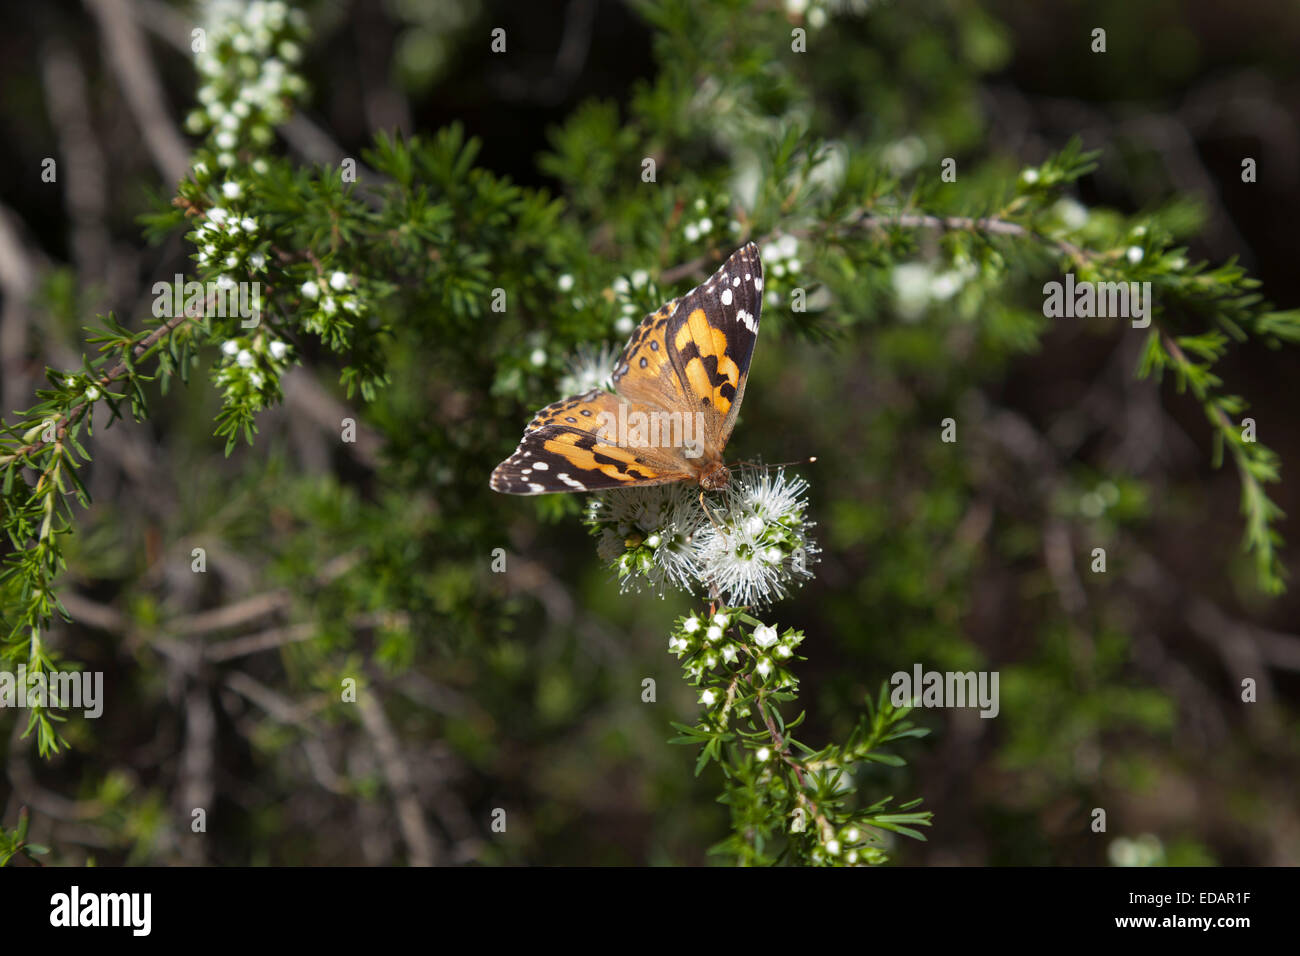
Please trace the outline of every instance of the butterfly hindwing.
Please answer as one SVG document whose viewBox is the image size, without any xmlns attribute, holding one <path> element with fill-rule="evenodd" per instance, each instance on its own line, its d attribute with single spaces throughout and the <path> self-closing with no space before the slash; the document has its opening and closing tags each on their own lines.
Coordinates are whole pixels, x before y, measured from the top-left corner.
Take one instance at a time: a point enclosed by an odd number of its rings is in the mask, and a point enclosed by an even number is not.
<svg viewBox="0 0 1300 956">
<path fill-rule="evenodd" d="M 500 492 L 523 495 L 594 490 L 680 481 L 694 477 L 679 457 L 669 448 L 633 447 L 618 443 L 618 421 L 626 422 L 628 414 L 651 409 L 629 403 L 625 399 L 599 389 L 556 402 L 539 411 L 527 428 L 518 449 L 492 472 L 491 487 Z"/>
<path fill-rule="evenodd" d="M 691 479 L 694 475 L 636 449 L 603 442 L 592 433 L 565 426 L 548 425 L 528 433 L 514 454 L 495 468 L 491 478 L 491 489 L 505 493 L 527 495 L 558 492 L 591 491 L 623 487 L 658 484 Z"/>
</svg>

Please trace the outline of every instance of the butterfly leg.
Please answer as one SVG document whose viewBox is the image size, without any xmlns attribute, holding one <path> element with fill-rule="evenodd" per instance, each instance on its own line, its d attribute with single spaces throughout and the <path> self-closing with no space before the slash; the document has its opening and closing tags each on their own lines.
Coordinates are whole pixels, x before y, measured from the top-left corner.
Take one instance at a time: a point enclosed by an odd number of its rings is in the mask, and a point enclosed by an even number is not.
<svg viewBox="0 0 1300 956">
<path fill-rule="evenodd" d="M 714 518 L 704 499 L 704 492 L 702 489 L 699 494 L 699 498 L 701 506 L 713 526 L 723 538 L 725 548 L 730 548 L 729 540 L 726 535 L 722 527 Z"/>
</svg>

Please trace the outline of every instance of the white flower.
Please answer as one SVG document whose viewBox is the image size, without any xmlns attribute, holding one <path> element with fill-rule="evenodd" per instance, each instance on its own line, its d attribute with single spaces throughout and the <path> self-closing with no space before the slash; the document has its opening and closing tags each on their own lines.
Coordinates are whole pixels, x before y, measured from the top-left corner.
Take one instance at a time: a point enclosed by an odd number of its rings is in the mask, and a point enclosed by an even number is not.
<svg viewBox="0 0 1300 956">
<path fill-rule="evenodd" d="M 602 344 L 599 348 L 585 343 L 577 346 L 576 355 L 568 362 L 568 371 L 558 385 L 562 395 L 579 395 L 595 390 L 609 390 L 615 363 L 618 353 L 609 344 Z"/>
<path fill-rule="evenodd" d="M 561 275 L 557 281 L 557 288 L 562 292 L 568 292 L 574 287 L 574 279 L 572 275 L 566 273 Z"/>
<path fill-rule="evenodd" d="M 767 747 L 760 747 L 755 753 L 755 758 L 760 762 L 767 762 L 771 756 L 771 750 Z"/>
<path fill-rule="evenodd" d="M 765 657 L 760 659 L 755 668 L 756 671 L 761 677 L 766 678 L 772 671 L 772 665 L 769 659 Z"/>
<path fill-rule="evenodd" d="M 282 341 L 277 340 L 270 342 L 268 348 L 273 358 L 277 360 L 283 359 L 287 353 L 288 349 L 288 345 Z"/>
<path fill-rule="evenodd" d="M 825 847 L 829 855 L 838 855 L 840 851 L 840 843 L 836 840 L 833 839 L 826 842 Z"/>
<path fill-rule="evenodd" d="M 265 255 L 260 252 L 256 252 L 250 255 L 249 260 L 250 265 L 256 270 L 260 270 L 265 267 L 266 259 Z"/>
<path fill-rule="evenodd" d="M 236 360 L 237 364 L 243 368 L 251 368 L 254 363 L 254 358 L 251 352 L 247 349 L 242 349 L 237 353 Z"/>
<path fill-rule="evenodd" d="M 1135 264 L 1141 262 L 1144 257 L 1144 251 L 1142 247 L 1134 245 L 1128 248 L 1126 252 L 1126 257 L 1130 263 Z"/>
<path fill-rule="evenodd" d="M 251 234 L 256 232 L 258 227 L 256 220 L 250 217 L 246 217 L 240 220 L 240 224 L 243 230 Z"/>
<path fill-rule="evenodd" d="M 620 335 L 625 336 L 630 334 L 635 327 L 635 322 L 630 316 L 624 315 L 618 318 L 614 323 L 614 329 Z"/>
<path fill-rule="evenodd" d="M 783 596 L 793 586 L 812 576 L 807 567 L 820 551 L 808 534 L 813 524 L 805 519 L 807 482 L 787 479 L 782 471 L 771 472 L 759 466 L 746 465 L 722 492 L 722 510 L 712 505 L 713 521 L 699 505 L 699 491 L 685 483 L 621 490 L 594 498 L 586 522 L 599 539 L 597 548 L 602 560 L 616 564 L 622 588 L 636 586 L 639 577 L 661 591 L 669 584 L 687 591 L 713 591 L 723 604 L 735 606 L 761 605 Z M 712 616 L 707 634 L 710 641 L 720 640 L 731 619 L 725 611 Z"/>
<path fill-rule="evenodd" d="M 700 628 L 700 620 L 694 615 L 692 615 L 683 622 L 682 628 L 688 633 L 695 633 Z"/>
<path fill-rule="evenodd" d="M 906 175 L 922 163 L 926 158 L 928 151 L 924 141 L 918 136 L 910 135 L 888 144 L 881 150 L 881 161 L 896 175 Z"/>
<path fill-rule="evenodd" d="M 221 347 L 222 348 L 222 352 L 228 356 L 233 356 L 239 351 L 240 346 L 234 339 L 224 341 Z"/>
<path fill-rule="evenodd" d="M 640 289 L 646 286 L 649 278 L 647 270 L 642 269 L 632 272 L 631 280 L 633 288 Z"/>
<path fill-rule="evenodd" d="M 208 212 L 207 216 L 210 221 L 219 224 L 224 223 L 228 217 L 228 212 L 224 207 L 214 206 Z"/>
<path fill-rule="evenodd" d="M 238 182 L 228 181 L 222 184 L 222 192 L 225 198 L 230 199 L 237 199 L 241 197 L 242 193 L 242 187 Z"/>
<path fill-rule="evenodd" d="M 318 298 L 319 294 L 319 288 L 316 282 L 311 280 L 306 280 L 302 285 L 300 291 L 304 297 L 314 300 Z"/>
<path fill-rule="evenodd" d="M 1080 229 L 1087 225 L 1089 215 L 1088 208 L 1072 198 L 1065 197 L 1054 203 L 1053 210 L 1068 230 L 1075 231 Z"/>
<path fill-rule="evenodd" d="M 630 290 L 630 284 L 627 278 L 620 276 L 612 282 L 612 287 L 615 292 L 621 295 L 626 295 Z"/>
<path fill-rule="evenodd" d="M 702 234 L 707 234 L 712 231 L 713 224 L 711 218 L 705 217 L 699 220 L 698 225 L 699 232 Z"/>
<path fill-rule="evenodd" d="M 932 269 L 924 263 L 904 263 L 893 268 L 892 283 L 898 309 L 902 318 L 910 320 L 919 317 L 924 311 L 930 300 Z"/>
<path fill-rule="evenodd" d="M 775 628 L 770 625 L 762 624 L 755 628 L 753 634 L 755 643 L 761 648 L 767 649 L 777 642 L 778 638 Z"/>
<path fill-rule="evenodd" d="M 224 151 L 233 150 L 237 143 L 237 138 L 233 132 L 223 129 L 215 135 L 215 142 L 218 147 Z M 223 166 L 233 165 L 233 163 L 222 163 Z"/>
<path fill-rule="evenodd" d="M 800 478 L 788 479 L 781 468 L 774 471 L 748 464 L 723 490 L 723 508 L 714 514 L 719 526 L 707 521 L 696 535 L 696 552 L 702 583 L 715 588 L 724 604 L 735 606 L 759 606 L 783 597 L 791 587 L 812 576 L 807 569 L 819 550 L 808 534 L 813 524 L 805 519 L 807 483 Z"/>
<path fill-rule="evenodd" d="M 944 301 L 950 298 L 960 290 L 962 283 L 961 276 L 953 270 L 936 275 L 931 282 L 929 291 L 931 296 L 938 301 Z"/>
<path fill-rule="evenodd" d="M 92 402 L 97 401 L 100 397 L 101 393 L 98 387 L 91 385 L 85 391 L 84 395 L 86 400 Z"/>
<path fill-rule="evenodd" d="M 535 348 L 530 355 L 530 361 L 532 365 L 539 367 L 544 366 L 547 360 L 546 352 L 540 348 Z"/>
<path fill-rule="evenodd" d="M 728 626 L 730 619 L 729 614 L 724 611 L 720 611 L 712 616 L 712 621 L 720 627 L 724 628 Z"/>
<path fill-rule="evenodd" d="M 264 378 L 260 372 L 255 371 L 249 374 L 249 383 L 255 388 L 260 389 L 263 384 Z"/>
<path fill-rule="evenodd" d="M 341 271 L 336 271 L 330 276 L 329 283 L 330 287 L 336 291 L 342 291 L 349 287 L 349 278 L 347 274 Z"/>
<path fill-rule="evenodd" d="M 619 562 L 635 554 L 628 541 L 637 542 L 637 561 L 619 565 L 621 573 L 620 586 L 625 590 L 647 583 L 661 594 L 670 586 L 689 591 L 698 585 L 699 569 L 696 563 L 693 541 L 701 524 L 707 521 L 698 504 L 698 494 L 682 483 L 602 493 L 591 500 L 586 521 L 589 527 L 599 535 L 598 552 L 603 560 Z M 656 535 L 660 543 L 647 553 L 639 544 Z M 689 634 L 700 627 L 699 618 L 694 618 L 694 628 L 687 628 Z"/>
<path fill-rule="evenodd" d="M 1035 183 L 1039 180 L 1039 173 L 1037 169 L 1031 167 L 1022 171 L 1021 176 L 1022 181 L 1031 185 Z"/>
<path fill-rule="evenodd" d="M 699 238 L 699 230 L 695 223 L 688 223 L 684 228 L 683 232 L 688 242 L 695 243 Z"/>
<path fill-rule="evenodd" d="M 738 652 L 735 646 L 731 644 L 727 644 L 722 650 L 722 658 L 728 663 L 735 663 L 738 658 Z"/>
<path fill-rule="evenodd" d="M 716 694 L 714 690 L 708 689 L 701 694 L 699 702 L 706 706 L 712 706 L 716 700 Z"/>
<path fill-rule="evenodd" d="M 706 632 L 706 637 L 708 641 L 715 642 L 721 639 L 723 632 L 722 628 L 716 625 L 711 625 Z"/>
</svg>

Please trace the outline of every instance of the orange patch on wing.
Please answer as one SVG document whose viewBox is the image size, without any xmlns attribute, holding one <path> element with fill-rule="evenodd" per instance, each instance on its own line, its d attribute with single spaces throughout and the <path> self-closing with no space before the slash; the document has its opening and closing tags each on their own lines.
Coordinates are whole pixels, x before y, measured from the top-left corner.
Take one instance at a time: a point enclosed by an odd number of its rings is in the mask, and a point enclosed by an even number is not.
<svg viewBox="0 0 1300 956">
<path fill-rule="evenodd" d="M 693 356 L 686 362 L 685 375 L 688 383 L 696 396 L 709 398 L 711 406 L 724 416 L 729 410 L 739 385 L 740 371 L 736 363 L 727 353 L 727 338 L 722 330 L 709 325 L 704 310 L 695 308 L 678 330 L 675 343 L 679 355 L 687 352 L 693 343 L 699 356 Z M 716 376 L 710 376 L 707 361 L 710 357 L 716 361 Z"/>
<path fill-rule="evenodd" d="M 660 477 L 660 473 L 647 465 L 640 463 L 628 448 L 598 443 L 592 448 L 585 448 L 578 444 L 581 436 L 568 431 L 547 439 L 543 445 L 544 449 L 570 462 L 575 469 L 571 476 L 581 482 L 583 472 L 600 473 L 614 480 L 628 483 Z"/>
</svg>

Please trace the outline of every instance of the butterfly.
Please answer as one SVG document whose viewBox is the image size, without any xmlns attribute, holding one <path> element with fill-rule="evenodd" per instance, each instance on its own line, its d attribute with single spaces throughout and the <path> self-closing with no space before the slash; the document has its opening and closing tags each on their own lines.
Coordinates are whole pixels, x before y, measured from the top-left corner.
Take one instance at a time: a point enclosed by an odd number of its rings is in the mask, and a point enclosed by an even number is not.
<svg viewBox="0 0 1300 956">
<path fill-rule="evenodd" d="M 536 412 L 515 452 L 493 470 L 489 485 L 497 492 L 524 495 L 626 488 L 684 481 L 697 483 L 705 490 L 721 489 L 730 476 L 722 456 L 739 413 L 759 324 L 764 282 L 758 246 L 750 242 L 732 254 L 711 278 L 679 298 L 671 300 L 642 321 L 620 355 L 612 375 L 613 392 L 597 389 L 556 402 Z"/>
</svg>

